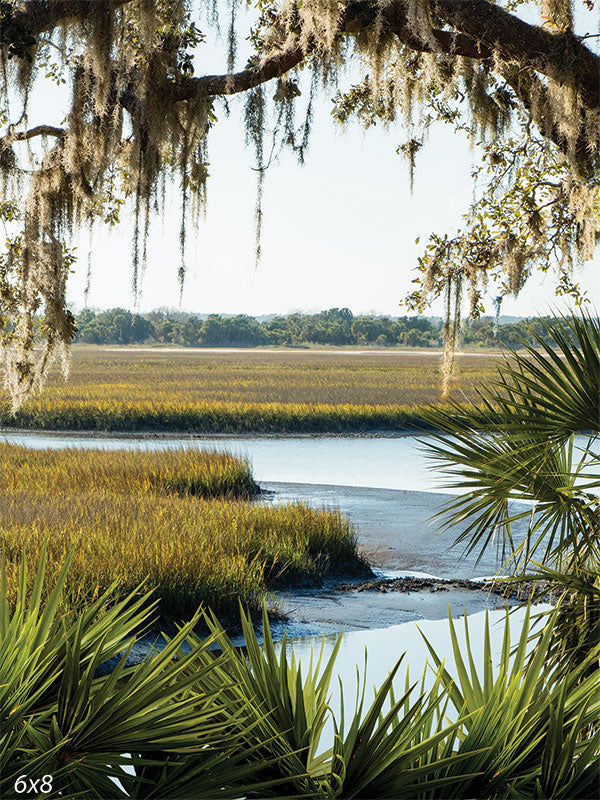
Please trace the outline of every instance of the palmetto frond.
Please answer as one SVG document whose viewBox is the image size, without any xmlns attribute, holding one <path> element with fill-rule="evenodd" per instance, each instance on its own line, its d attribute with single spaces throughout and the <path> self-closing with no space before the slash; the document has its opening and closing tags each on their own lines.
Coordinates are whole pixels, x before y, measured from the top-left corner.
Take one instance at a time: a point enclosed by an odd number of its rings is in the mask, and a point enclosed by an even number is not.
<svg viewBox="0 0 600 800">
<path fill-rule="evenodd" d="M 5 582 L 0 591 L 2 726 L 0 734 L 0 787 L 3 797 L 15 797 L 15 779 L 25 774 L 50 774 L 61 798 L 210 800 L 214 798 L 372 798 L 407 799 L 531 797 L 588 797 L 598 778 L 598 646 L 565 676 L 558 669 L 546 670 L 558 614 L 553 614 L 527 662 L 530 627 L 527 613 L 515 653 L 510 652 L 509 626 L 506 618 L 500 664 L 493 668 L 489 622 L 485 627 L 482 669 L 466 630 L 466 645 L 460 644 L 450 620 L 456 670 L 452 676 L 430 646 L 435 666 L 431 689 L 422 681 L 411 685 L 407 676 L 399 698 L 393 686 L 403 655 L 368 703 L 365 678 L 360 679 L 354 708 L 346 714 L 343 696 L 339 716 L 329 704 L 329 688 L 341 639 L 326 660 L 322 653 L 303 669 L 284 643 L 275 647 L 265 615 L 262 648 L 247 615 L 242 620 L 247 651 L 237 650 L 223 629 L 211 619 L 212 635 L 201 640 L 192 632 L 197 616 L 142 662 L 127 666 L 127 653 L 152 609 L 148 596 L 130 598 L 132 613 L 119 606 L 117 615 L 104 595 L 92 617 L 82 608 L 57 621 L 57 610 L 64 574 L 47 600 L 42 601 L 43 561 L 33 586 L 28 591 L 24 572 L 15 611 L 7 609 Z M 119 641 L 127 647 L 112 671 L 98 669 L 105 655 L 114 653 Z M 327 721 L 333 725 L 334 747 L 319 753 L 320 736 Z M 221 653 L 210 649 L 216 640 Z"/>
<path fill-rule="evenodd" d="M 2 581 L 0 598 L 0 792 L 3 797 L 14 797 L 14 783 L 20 774 L 52 774 L 63 798 L 169 797 L 230 798 L 240 797 L 239 785 L 253 787 L 259 766 L 249 763 L 231 723 L 247 712 L 245 700 L 227 702 L 228 719 L 224 719 L 220 700 L 224 685 L 216 686 L 208 676 L 219 665 L 219 658 L 210 652 L 211 638 L 200 642 L 192 653 L 181 648 L 200 618 L 196 614 L 160 652 L 151 653 L 143 662 L 127 665 L 128 655 L 156 609 L 149 593 L 135 593 L 116 603 L 108 592 L 91 605 L 59 614 L 60 600 L 71 558 L 67 560 L 48 599 L 42 600 L 45 556 L 44 552 L 34 582 L 29 587 L 24 560 L 15 608 L 9 609 L 6 580 Z M 111 672 L 99 668 L 117 655 L 118 660 Z"/>
<path fill-rule="evenodd" d="M 536 333 L 538 348 L 525 344 L 523 352 L 511 352 L 498 369 L 498 378 L 480 390 L 479 403 L 467 410 L 454 401 L 449 411 L 438 408 L 428 411 L 427 419 L 438 431 L 426 445 L 429 454 L 449 478 L 447 485 L 463 493 L 448 504 L 444 524 L 467 523 L 457 540 L 465 543 L 469 551 L 477 548 L 481 552 L 498 536 L 515 564 L 535 557 L 559 566 L 568 553 L 578 553 L 581 561 L 600 559 L 600 458 L 595 448 L 600 430 L 600 320 L 585 314 L 580 318 L 563 317 L 546 323 L 548 340 Z M 516 540 L 514 522 L 528 520 L 527 534 Z M 575 439 L 575 434 L 585 434 L 585 445 Z"/>
</svg>

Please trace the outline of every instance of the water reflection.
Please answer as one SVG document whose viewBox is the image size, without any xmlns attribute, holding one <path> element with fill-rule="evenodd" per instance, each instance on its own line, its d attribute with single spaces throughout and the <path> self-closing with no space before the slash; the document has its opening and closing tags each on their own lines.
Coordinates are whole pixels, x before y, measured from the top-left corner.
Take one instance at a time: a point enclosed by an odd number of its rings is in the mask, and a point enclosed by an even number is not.
<svg viewBox="0 0 600 800">
<path fill-rule="evenodd" d="M 455 677 L 456 671 L 448 620 L 421 620 L 392 626 L 388 628 L 349 632 L 343 635 L 331 686 L 331 708 L 339 721 L 340 694 L 343 690 L 347 716 L 352 713 L 357 689 L 357 671 L 366 682 L 365 711 L 373 697 L 373 688 L 381 685 L 402 655 L 406 653 L 394 682 L 396 697 L 402 696 L 408 669 L 411 683 L 419 682 L 425 670 L 425 689 L 433 685 L 434 671 L 431 667 L 433 661 L 424 640 L 424 635 L 442 659 L 448 672 Z M 322 646 L 324 664 L 331 653 L 337 636 L 315 636 L 292 640 L 291 645 L 296 657 L 307 669 L 311 658 L 316 659 Z M 483 648 L 486 611 L 462 617 L 467 621 L 474 663 L 480 676 L 483 668 Z M 495 674 L 501 651 L 506 613 L 505 609 L 489 611 L 492 658 Z M 525 608 L 515 608 L 508 614 L 512 644 L 518 641 L 525 615 Z M 466 660 L 466 639 L 463 620 L 454 620 L 462 657 Z M 319 749 L 322 753 L 333 745 L 333 727 L 330 721 L 324 731 Z M 537 605 L 534 612 L 541 612 L 551 609 L 549 605 Z M 449 705 L 448 718 L 453 719 L 452 709 Z"/>
</svg>

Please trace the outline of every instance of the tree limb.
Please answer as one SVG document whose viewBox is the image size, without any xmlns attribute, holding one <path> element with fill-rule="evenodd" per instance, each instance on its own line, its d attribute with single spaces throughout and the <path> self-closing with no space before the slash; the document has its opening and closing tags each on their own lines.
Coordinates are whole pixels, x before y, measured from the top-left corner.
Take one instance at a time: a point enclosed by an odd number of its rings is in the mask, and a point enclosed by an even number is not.
<svg viewBox="0 0 600 800">
<path fill-rule="evenodd" d="M 130 0 L 24 0 L 20 8 L 11 13 L 7 20 L 3 20 L 0 26 L 0 43 L 9 44 L 14 31 L 25 31 L 35 37 L 44 32 L 51 31 L 60 24 L 69 20 L 78 19 L 84 19 L 90 16 L 91 11 L 96 11 L 101 4 L 113 10 L 132 1 Z"/>
<path fill-rule="evenodd" d="M 488 0 L 429 0 L 432 12 L 453 28 L 497 52 L 503 60 L 516 62 L 522 66 L 527 66 L 558 82 L 571 85 L 576 84 L 582 102 L 588 109 L 597 110 L 600 106 L 600 58 L 591 51 L 571 32 L 556 33 L 524 21 Z"/>
<path fill-rule="evenodd" d="M 285 51 L 264 61 L 258 66 L 253 65 L 236 73 L 213 75 L 185 79 L 173 86 L 172 93 L 173 100 L 177 102 L 203 96 L 230 95 L 246 91 L 284 74 L 297 66 L 310 56 L 312 51 L 297 48 L 290 51 Z M 434 30 L 433 35 L 440 45 L 440 50 L 458 55 L 479 59 L 489 59 L 493 54 L 485 45 L 474 42 L 465 35 L 457 35 L 441 30 Z M 405 44 L 413 49 L 430 52 L 434 51 L 431 45 L 417 39 L 405 26 L 394 31 Z"/>
<path fill-rule="evenodd" d="M 263 62 L 257 66 L 251 66 L 242 71 L 236 73 L 216 75 L 210 75 L 197 78 L 188 78 L 178 83 L 173 85 L 172 96 L 175 101 L 189 100 L 199 96 L 229 95 L 243 92 L 284 74 L 300 64 L 310 53 L 299 47 L 290 51 L 286 51 Z"/>
<path fill-rule="evenodd" d="M 233 74 L 212 75 L 186 79 L 173 88 L 174 101 L 189 100 L 199 96 L 228 95 L 246 91 L 283 74 L 296 67 L 312 53 L 312 47 L 305 50 L 299 47 L 289 51 L 285 51 L 262 62 L 258 65 L 252 65 L 241 71 Z M 484 44 L 472 40 L 469 36 L 435 29 L 432 34 L 440 46 L 437 50 L 478 59 L 491 58 L 492 50 Z M 400 0 L 385 7 L 383 15 L 390 28 L 405 44 L 413 49 L 429 52 L 435 50 L 431 45 L 416 38 L 407 25 L 404 3 Z M 357 0 L 349 3 L 344 14 L 342 32 L 351 33 L 356 31 L 360 25 L 359 19 L 364 21 L 365 15 L 374 17 L 373 9 L 362 0 Z"/>
<path fill-rule="evenodd" d="M 432 35 L 442 52 L 477 59 L 489 59 L 494 51 L 505 61 L 513 61 L 522 66 L 527 66 L 560 83 L 576 84 L 582 102 L 588 109 L 597 110 L 600 106 L 600 58 L 590 50 L 572 33 L 556 33 L 524 21 L 489 0 L 429 0 L 431 14 L 454 30 L 433 29 Z M 231 75 L 211 75 L 183 80 L 174 91 L 174 100 L 188 100 L 199 95 L 233 94 L 247 90 L 281 75 L 298 65 L 309 53 L 298 48 L 272 58 L 261 64 Z M 22 6 L 0 25 L 0 43 L 10 42 L 11 28 L 25 30 L 34 37 L 70 19 L 84 19 L 102 3 L 113 10 L 132 0 L 25 0 Z M 406 0 L 393 0 L 382 8 L 382 14 L 390 29 L 408 46 L 415 50 L 429 51 L 433 49 L 430 43 L 420 41 L 408 27 Z M 350 33 L 357 28 L 357 22 L 377 12 L 374 6 L 362 0 L 351 0 L 345 8 L 342 31 Z"/>
<path fill-rule="evenodd" d="M 600 108 L 600 58 L 590 50 L 572 33 L 555 33 L 524 21 L 488 0 L 428 0 L 432 17 L 453 29 L 433 28 L 429 41 L 423 41 L 412 31 L 408 22 L 406 0 L 393 0 L 380 9 L 387 27 L 409 48 L 425 52 L 438 52 L 490 61 L 495 53 L 502 61 L 519 65 L 517 76 L 523 72 L 536 72 L 562 84 L 576 87 L 581 102 L 587 109 L 595 111 Z M 299 47 L 278 54 L 236 73 L 187 78 L 168 86 L 174 103 L 204 97 L 241 93 L 281 76 L 298 66 L 311 55 L 313 49 L 310 45 L 305 49 Z M 8 41 L 6 28 L 16 24 L 35 36 L 69 19 L 83 19 L 102 2 L 114 10 L 132 0 L 28 0 L 9 18 L 9 25 L 0 26 L 0 42 Z M 351 35 L 373 21 L 378 11 L 376 6 L 361 0 L 350 0 L 344 11 L 341 32 Z M 513 79 L 504 72 L 501 77 L 513 88 L 520 100 L 528 108 L 526 93 L 519 77 Z M 38 126 L 13 138 L 24 139 L 43 134 L 44 127 L 49 135 L 63 135 L 47 126 Z M 564 136 L 550 128 L 545 133 L 565 152 Z M 131 109 L 136 98 L 124 92 L 120 100 L 123 107 Z M 590 160 L 583 146 L 577 156 Z"/>
<path fill-rule="evenodd" d="M 455 29 L 451 31 L 433 28 L 432 35 L 440 52 L 482 60 L 490 60 L 494 52 L 498 53 L 502 60 L 528 67 L 560 83 L 576 84 L 582 103 L 589 109 L 600 109 L 600 58 L 583 45 L 577 37 L 571 33 L 557 34 L 526 22 L 486 0 L 430 0 L 431 13 Z M 251 66 L 239 73 L 190 78 L 180 83 L 174 91 L 175 100 L 188 100 L 198 95 L 233 94 L 247 90 L 281 75 L 299 65 L 311 53 L 298 48 L 270 58 L 259 66 Z M 404 0 L 396 0 L 383 7 L 382 14 L 390 30 L 408 47 L 421 51 L 436 51 L 431 43 L 419 40 L 409 28 Z M 356 0 L 349 3 L 345 10 L 342 31 L 350 33 L 356 30 L 369 7 L 363 0 Z"/>
<path fill-rule="evenodd" d="M 28 130 L 12 133 L 5 137 L 14 141 L 22 141 L 31 139 L 40 136 L 52 136 L 58 138 L 63 138 L 66 132 L 64 129 L 48 125 L 42 124 L 34 127 Z"/>
</svg>

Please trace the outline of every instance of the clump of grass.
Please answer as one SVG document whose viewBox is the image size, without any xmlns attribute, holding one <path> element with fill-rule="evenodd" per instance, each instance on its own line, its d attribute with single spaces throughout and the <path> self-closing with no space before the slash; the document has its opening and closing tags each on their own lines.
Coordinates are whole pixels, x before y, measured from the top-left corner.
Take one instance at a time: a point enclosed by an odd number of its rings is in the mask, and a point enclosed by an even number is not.
<svg viewBox="0 0 600 800">
<path fill-rule="evenodd" d="M 0 481 L 3 495 L 25 490 L 41 493 L 104 491 L 114 494 L 126 493 L 130 494 L 149 493 L 191 495 L 205 498 L 222 497 L 248 499 L 261 491 L 253 479 L 249 461 L 245 458 L 214 450 L 203 451 L 179 448 L 171 448 L 159 451 L 139 451 L 68 448 L 61 450 L 35 450 L 12 445 L 1 446 Z"/>
<path fill-rule="evenodd" d="M 91 400 L 86 402 L 40 403 L 22 408 L 14 416 L 7 411 L 0 413 L 0 425 L 47 430 L 146 432 L 150 431 L 204 433 L 329 433 L 362 432 L 378 430 L 402 431 L 420 429 L 426 425 L 420 409 L 401 405 L 372 405 L 336 404 L 192 402 L 175 401 L 163 404 L 145 401 L 129 404 L 122 402 L 100 402 Z"/>
<path fill-rule="evenodd" d="M 243 498 L 254 484 L 247 462 L 226 454 L 173 451 L 154 453 L 79 450 L 33 451 L 10 445 L 0 445 L 2 488 L 0 494 L 0 529 L 8 564 L 7 579 L 10 598 L 15 596 L 23 547 L 29 558 L 37 558 L 47 541 L 48 562 L 45 576 L 51 586 L 71 549 L 75 549 L 64 596 L 70 605 L 89 601 L 116 583 L 117 596 L 124 596 L 146 579 L 149 588 L 155 588 L 161 611 L 168 616 L 186 617 L 201 604 L 211 607 L 222 620 L 237 616 L 239 600 L 255 608 L 269 590 L 298 583 L 317 583 L 331 570 L 365 569 L 357 553 L 356 535 L 349 522 L 336 512 L 310 509 L 299 503 L 281 507 L 255 505 L 246 500 L 233 500 L 232 486 Z M 218 487 L 221 497 L 214 497 Z"/>
</svg>

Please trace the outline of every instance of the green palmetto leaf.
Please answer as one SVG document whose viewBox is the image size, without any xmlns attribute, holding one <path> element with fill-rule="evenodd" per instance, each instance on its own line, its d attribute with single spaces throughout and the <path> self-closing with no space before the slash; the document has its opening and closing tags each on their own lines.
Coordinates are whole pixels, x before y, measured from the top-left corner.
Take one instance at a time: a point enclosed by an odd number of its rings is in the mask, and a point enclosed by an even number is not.
<svg viewBox="0 0 600 800">
<path fill-rule="evenodd" d="M 227 689 L 228 697 L 246 704 L 250 714 L 239 731 L 249 747 L 254 748 L 262 743 L 251 757 L 269 762 L 264 774 L 280 781 L 287 776 L 288 784 L 287 791 L 300 796 L 309 796 L 318 790 L 318 782 L 323 769 L 323 757 L 316 755 L 322 731 L 330 714 L 328 702 L 331 677 L 341 640 L 337 642 L 329 658 L 323 664 L 323 645 L 315 663 L 312 657 L 305 675 L 293 655 L 288 654 L 286 637 L 280 644 L 278 653 L 271 636 L 266 607 L 263 607 L 263 647 L 259 646 L 250 618 L 241 610 L 242 628 L 245 641 L 245 653 L 234 647 L 222 627 L 212 615 L 207 617 L 207 622 L 225 658 L 224 668 L 231 684 Z"/>
<path fill-rule="evenodd" d="M 501 409 L 513 417 L 518 411 L 523 419 L 527 419 L 526 432 L 565 439 L 573 433 L 591 431 L 598 433 L 600 428 L 600 319 L 584 312 L 580 317 L 557 317 L 544 323 L 546 338 L 532 329 L 531 333 L 536 342 L 536 346 L 523 342 L 523 353 L 513 353 L 501 369 L 494 396 L 502 402 Z"/>
<path fill-rule="evenodd" d="M 427 453 L 449 477 L 448 487 L 459 489 L 463 494 L 450 501 L 438 516 L 442 525 L 466 524 L 457 541 L 466 544 L 467 551 L 477 550 L 480 556 L 497 539 L 502 545 L 502 560 L 511 557 L 514 567 L 536 556 L 559 566 L 567 555 L 577 551 L 582 561 L 600 554 L 600 500 L 597 493 L 600 482 L 600 459 L 594 449 L 600 426 L 600 322 L 586 315 L 580 319 L 562 318 L 546 323 L 552 346 L 537 335 L 538 348 L 527 345 L 524 353 L 511 353 L 499 368 L 497 381 L 479 390 L 479 405 L 466 409 L 455 401 L 446 409 L 435 408 L 425 414 L 429 423 L 439 430 L 426 445 Z M 579 451 L 574 445 L 573 434 L 588 431 L 588 444 Z M 527 519 L 530 524 L 522 541 L 515 538 L 514 525 Z"/>
<path fill-rule="evenodd" d="M 408 684 L 402 697 L 396 701 L 392 687 L 395 671 L 378 691 L 372 704 L 365 710 L 365 683 L 358 692 L 355 711 L 346 730 L 342 714 L 341 725 L 332 717 L 335 730 L 333 750 L 317 754 L 317 743 L 326 720 L 332 713 L 328 705 L 329 687 L 341 639 L 323 664 L 323 650 L 311 659 L 305 676 L 284 641 L 276 648 L 272 640 L 265 612 L 263 619 L 264 645 L 260 648 L 248 617 L 242 614 L 242 622 L 246 645 L 245 652 L 237 651 L 217 621 L 210 617 L 209 623 L 225 658 L 222 667 L 231 684 L 224 690 L 227 696 L 242 698 L 255 710 L 255 725 L 248 731 L 248 719 L 244 720 L 246 745 L 252 744 L 254 753 L 248 752 L 249 762 L 256 755 L 262 757 L 265 788 L 256 794 L 246 787 L 247 796 L 270 797 L 412 797 L 417 787 L 426 786 L 428 791 L 464 779 L 460 776 L 439 778 L 439 750 L 445 758 L 453 757 L 452 748 L 444 747 L 459 724 L 449 726 L 443 721 L 447 699 L 438 681 L 428 696 L 423 688 L 411 699 L 415 687 Z M 210 675 L 220 680 L 218 671 Z"/>
<path fill-rule="evenodd" d="M 447 796 L 453 785 L 461 784 L 473 776 L 468 767 L 453 776 L 445 773 L 450 762 L 463 761 L 463 757 L 455 753 L 452 744 L 458 735 L 462 720 L 449 724 L 445 718 L 448 697 L 446 691 L 441 688 L 441 674 L 438 675 L 431 690 L 426 692 L 423 681 L 414 696 L 417 684 L 411 685 L 407 675 L 404 694 L 396 700 L 393 682 L 401 663 L 400 659 L 375 694 L 372 704 L 365 710 L 365 681 L 357 681 L 357 693 L 354 712 L 346 726 L 343 699 L 340 724 L 335 724 L 336 730 L 327 797 L 352 798 L 408 798 L 436 796 Z"/>
<path fill-rule="evenodd" d="M 61 665 L 55 661 L 52 645 L 45 647 L 48 639 L 57 628 L 56 619 L 59 598 L 66 576 L 69 564 L 68 559 L 57 579 L 56 587 L 50 595 L 43 611 L 39 609 L 45 563 L 46 551 L 43 547 L 37 574 L 33 584 L 29 604 L 27 600 L 27 573 L 24 557 L 22 563 L 18 594 L 14 612 L 11 618 L 6 598 L 2 604 L 0 654 L 0 717 L 4 723 L 4 729 L 17 727 L 32 711 L 59 674 Z M 2 559 L 3 586 L 7 586 L 4 553 Z"/>
<path fill-rule="evenodd" d="M 571 670 L 567 678 L 557 670 L 549 670 L 547 664 L 557 618 L 556 610 L 541 634 L 537 636 L 532 653 L 528 655 L 530 639 L 530 615 L 528 607 L 516 648 L 511 655 L 508 612 L 505 621 L 503 648 L 494 679 L 489 662 L 489 620 L 486 616 L 484 643 L 484 682 L 479 681 L 465 617 L 465 646 L 459 643 L 453 620 L 449 619 L 456 670 L 455 679 L 446 669 L 431 643 L 425 640 L 466 732 L 456 751 L 462 755 L 478 749 L 478 754 L 463 763 L 457 761 L 449 766 L 448 775 L 469 766 L 474 770 L 479 765 L 482 772 L 460 788 L 468 794 L 446 796 L 492 797 L 506 795 L 510 787 L 519 787 L 517 793 L 528 791 L 532 797 L 537 785 L 553 790 L 544 797 L 568 797 L 579 777 L 587 787 L 598 773 L 600 699 L 598 692 L 600 644 L 591 653 L 585 663 Z M 484 742 L 489 746 L 486 754 L 480 749 Z M 462 656 L 466 649 L 469 669 Z"/>
<path fill-rule="evenodd" d="M 56 616 L 68 563 L 44 605 L 39 588 L 43 580 L 44 558 L 29 594 L 24 563 L 15 609 L 11 615 L 3 597 L 0 687 L 2 703 L 1 776 L 3 796 L 14 794 L 14 779 L 35 767 L 55 777 L 55 789 L 64 797 L 157 797 L 232 798 L 240 796 L 239 784 L 249 790 L 277 785 L 280 781 L 262 779 L 263 761 L 251 759 L 255 753 L 236 732 L 252 728 L 255 723 L 244 698 L 225 694 L 231 680 L 222 669 L 217 680 L 213 677 L 223 661 L 209 651 L 211 639 L 199 642 L 191 653 L 182 648 L 199 619 L 197 615 L 173 637 L 161 651 L 153 653 L 141 663 L 127 666 L 127 657 L 154 606 L 146 595 L 106 607 L 106 595 L 90 608 L 70 611 L 63 619 Z M 101 663 L 121 650 L 121 658 L 109 674 L 98 673 Z"/>
<path fill-rule="evenodd" d="M 25 559 L 23 558 L 20 584 L 14 612 L 10 618 L 7 603 L 0 622 L 0 677 L 0 696 L 0 714 L 12 727 L 31 714 L 49 713 L 53 703 L 52 690 L 65 668 L 68 653 L 73 644 L 72 637 L 77 636 L 78 657 L 82 664 L 105 661 L 129 643 L 131 630 L 142 630 L 153 610 L 148 594 L 137 598 L 134 593 L 120 602 L 105 608 L 111 599 L 109 591 L 83 611 L 76 626 L 72 626 L 73 614 L 62 618 L 58 612 L 61 593 L 72 557 L 68 557 L 42 610 L 40 601 L 45 561 L 44 547 L 36 576 L 28 599 Z"/>
<path fill-rule="evenodd" d="M 9 798 L 19 774 L 52 774 L 61 797 L 208 800 L 212 798 L 348 798 L 583 797 L 597 776 L 599 699 L 597 691 L 600 645 L 565 675 L 547 665 L 559 612 L 555 612 L 529 654 L 529 613 L 513 654 L 507 622 L 497 675 L 492 664 L 489 624 L 483 638 L 484 669 L 480 671 L 465 628 L 465 651 L 450 620 L 457 675 L 453 680 L 431 647 L 436 668 L 432 689 L 426 691 L 425 678 L 414 684 L 406 674 L 404 691 L 397 699 L 393 684 L 401 658 L 368 706 L 365 701 L 366 682 L 358 680 L 355 710 L 345 721 L 343 695 L 339 722 L 329 707 L 329 691 L 339 644 L 328 659 L 311 659 L 305 675 L 285 642 L 275 647 L 264 611 L 264 646 L 260 648 L 248 615 L 241 615 L 247 651 L 238 651 L 214 618 L 209 618 L 213 634 L 200 640 L 193 631 L 198 615 L 166 641 L 166 646 L 138 664 L 126 664 L 136 637 L 123 618 L 136 630 L 146 621 L 146 611 L 132 598 L 134 611 L 96 608 L 94 617 L 81 609 L 60 620 L 41 607 L 41 594 L 34 589 L 31 603 L 24 569 L 14 613 L 3 611 L 2 636 L 24 644 L 43 667 L 41 684 L 30 676 L 20 682 L 11 674 L 23 664 L 7 648 L 2 663 L 6 710 L 11 711 L 13 695 L 19 699 L 13 722 L 3 726 L 0 741 L 0 789 Z M 326 720 L 331 718 L 335 733 L 333 751 L 318 754 L 317 745 Z M 101 674 L 98 666 L 118 645 L 119 634 L 125 648 L 111 673 Z M 51 608 L 58 608 L 59 596 L 51 592 Z M 454 719 L 449 719 L 449 703 L 455 706 Z M 222 652 L 210 650 L 216 641 Z"/>
<path fill-rule="evenodd" d="M 554 594 L 557 610 L 542 612 L 536 615 L 536 622 L 541 623 L 545 622 L 548 616 L 555 613 L 554 634 L 548 654 L 547 666 L 565 674 L 571 670 L 572 665 L 583 663 L 600 640 L 600 572 L 597 565 L 590 567 L 580 565 L 576 559 L 562 572 L 541 564 L 534 563 L 531 571 L 506 580 L 508 584 L 532 583 L 537 587 L 532 594 L 532 602 L 545 599 L 550 585 Z"/>
</svg>

